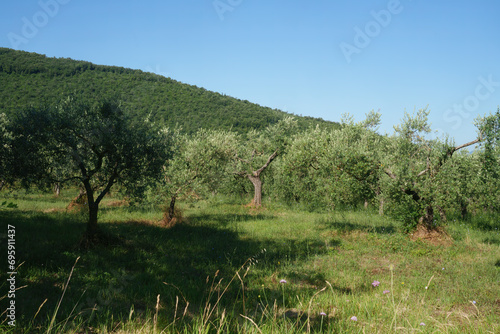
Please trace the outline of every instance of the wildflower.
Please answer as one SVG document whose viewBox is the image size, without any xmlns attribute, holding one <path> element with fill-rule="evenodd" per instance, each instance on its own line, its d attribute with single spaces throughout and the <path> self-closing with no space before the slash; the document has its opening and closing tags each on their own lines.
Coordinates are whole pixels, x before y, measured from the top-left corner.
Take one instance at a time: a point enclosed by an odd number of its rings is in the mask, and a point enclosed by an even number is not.
<svg viewBox="0 0 500 334">
<path fill-rule="evenodd" d="M 476 301 L 471 302 L 474 304 L 476 304 Z"/>
<path fill-rule="evenodd" d="M 320 312 L 320 316 L 326 316 L 326 313 L 324 312 Z"/>
<path fill-rule="evenodd" d="M 380 282 L 376 280 L 373 282 L 372 283 L 373 288 L 374 287 L 378 287 L 380 284 Z"/>
<path fill-rule="evenodd" d="M 389 290 L 385 290 L 384 289 L 383 294 L 387 294 L 391 292 Z"/>
<path fill-rule="evenodd" d="M 401 284 L 404 285 L 406 283 L 402 282 Z"/>
<path fill-rule="evenodd" d="M 350 319 L 350 320 L 355 321 L 357 321 L 358 320 L 356 316 L 352 316 Z"/>
<path fill-rule="evenodd" d="M 281 284 L 285 284 L 288 282 L 284 279 L 281 279 L 280 282 Z"/>
<path fill-rule="evenodd" d="M 423 326 L 425 326 L 425 324 L 426 323 L 422 322 L 418 325 Z"/>
</svg>

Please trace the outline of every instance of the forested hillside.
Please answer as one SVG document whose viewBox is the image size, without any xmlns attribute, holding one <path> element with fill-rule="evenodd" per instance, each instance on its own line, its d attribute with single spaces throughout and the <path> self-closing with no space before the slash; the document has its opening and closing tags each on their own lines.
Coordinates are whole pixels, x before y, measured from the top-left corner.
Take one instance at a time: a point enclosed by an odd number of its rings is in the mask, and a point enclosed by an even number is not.
<svg viewBox="0 0 500 334">
<path fill-rule="evenodd" d="M 202 126 L 206 128 L 231 129 L 243 134 L 250 129 L 262 129 L 290 115 L 287 113 L 217 93 L 198 87 L 186 84 L 155 74 L 121 67 L 97 65 L 84 61 L 77 61 L 66 58 L 49 58 L 43 55 L 4 48 L 0 48 L 0 111 L 10 115 L 23 108 L 30 105 L 36 106 L 54 103 L 71 94 L 84 100 L 107 98 L 117 99 L 122 102 L 124 108 L 138 116 L 151 114 L 154 119 L 170 127 L 178 125 L 187 133 L 192 133 Z M 339 124 L 314 118 L 297 116 L 298 126 L 303 129 L 320 124 L 326 128 L 336 128 Z"/>
</svg>

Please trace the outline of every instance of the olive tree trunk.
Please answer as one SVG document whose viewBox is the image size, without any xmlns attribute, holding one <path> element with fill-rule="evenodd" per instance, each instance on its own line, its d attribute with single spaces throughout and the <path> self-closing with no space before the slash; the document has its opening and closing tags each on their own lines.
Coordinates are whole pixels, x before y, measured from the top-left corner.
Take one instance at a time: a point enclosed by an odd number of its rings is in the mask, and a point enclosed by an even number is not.
<svg viewBox="0 0 500 334">
<path fill-rule="evenodd" d="M 278 155 L 278 150 L 275 150 L 268 158 L 268 159 L 264 165 L 258 169 L 249 173 L 244 172 L 234 173 L 238 175 L 247 177 L 252 183 L 254 187 L 254 197 L 252 203 L 253 206 L 260 207 L 262 204 L 262 185 L 261 174 L 270 164 Z M 241 159 L 239 160 L 248 164 L 248 161 Z"/>
<path fill-rule="evenodd" d="M 259 176 L 248 175 L 249 180 L 251 181 L 254 187 L 254 196 L 252 204 L 257 207 L 262 205 L 262 181 L 259 174 Z"/>
</svg>

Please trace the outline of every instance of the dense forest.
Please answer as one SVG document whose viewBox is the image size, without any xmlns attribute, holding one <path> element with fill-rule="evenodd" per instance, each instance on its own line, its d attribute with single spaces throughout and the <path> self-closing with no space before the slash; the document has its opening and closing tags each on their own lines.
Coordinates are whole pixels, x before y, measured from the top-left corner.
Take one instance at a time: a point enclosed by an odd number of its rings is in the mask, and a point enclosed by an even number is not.
<svg viewBox="0 0 500 334">
<path fill-rule="evenodd" d="M 50 105 L 69 95 L 77 97 L 82 100 L 96 99 L 113 99 L 121 102 L 123 108 L 139 117 L 149 115 L 161 124 L 172 128 L 179 126 L 187 133 L 193 133 L 200 127 L 229 130 L 244 133 L 251 129 L 260 130 L 291 115 L 282 111 L 261 106 L 253 103 L 210 91 L 155 74 L 121 67 L 96 65 L 85 61 L 78 61 L 67 58 L 51 58 L 38 54 L 4 48 L 0 48 L 0 81 L 2 85 L 0 92 L 0 112 L 10 115 L 28 106 Z M 297 120 L 299 129 L 305 129 L 318 124 L 325 128 L 335 129 L 339 124 L 316 118 L 294 116 Z"/>
</svg>

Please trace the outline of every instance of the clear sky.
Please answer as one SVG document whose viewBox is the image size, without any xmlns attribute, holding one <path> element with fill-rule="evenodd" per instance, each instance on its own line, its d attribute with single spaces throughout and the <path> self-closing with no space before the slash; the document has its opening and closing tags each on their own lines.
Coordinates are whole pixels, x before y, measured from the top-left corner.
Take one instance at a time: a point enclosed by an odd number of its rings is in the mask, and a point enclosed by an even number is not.
<svg viewBox="0 0 500 334">
<path fill-rule="evenodd" d="M 474 117 L 496 111 L 500 101 L 500 0 L 363 0 L 357 1 L 339 0 L 289 1 L 279 0 L 147 0 L 142 1 L 50 0 L 4 0 L 0 6 L 0 46 L 44 54 L 51 57 L 64 57 L 155 72 L 183 82 L 288 112 L 339 121 L 342 114 L 348 112 L 360 121 L 372 109 L 382 112 L 381 133 L 393 133 L 392 126 L 400 121 L 404 113 L 429 106 L 432 128 L 451 135 L 458 145 L 475 138 Z"/>
</svg>

